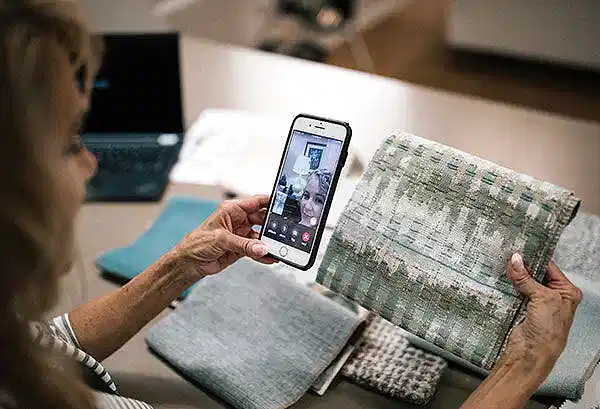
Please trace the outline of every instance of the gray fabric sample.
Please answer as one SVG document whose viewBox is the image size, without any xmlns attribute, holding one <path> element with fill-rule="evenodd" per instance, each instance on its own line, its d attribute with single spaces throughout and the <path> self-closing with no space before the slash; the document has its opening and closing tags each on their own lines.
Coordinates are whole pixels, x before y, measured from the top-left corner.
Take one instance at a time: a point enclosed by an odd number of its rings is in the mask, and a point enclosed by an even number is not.
<svg viewBox="0 0 600 409">
<path fill-rule="evenodd" d="M 366 328 L 354 353 L 342 369 L 342 374 L 355 383 L 374 389 L 383 394 L 413 403 L 421 405 L 428 403 L 435 393 L 439 381 L 447 365 L 444 359 L 410 345 L 402 330 L 380 317 L 376 315 Z"/>
<path fill-rule="evenodd" d="M 277 409 L 290 406 L 302 396 L 340 352 L 359 324 L 359 319 L 353 312 L 284 277 L 275 274 L 266 267 L 247 259 L 242 259 L 220 274 L 201 280 L 189 296 L 173 313 L 150 329 L 146 341 L 155 352 L 203 387 L 235 407 L 246 409 Z"/>
<path fill-rule="evenodd" d="M 350 202 L 342 214 L 318 273 L 318 282 L 346 296 L 408 331 L 484 369 L 490 369 L 496 361 L 511 327 L 524 308 L 524 298 L 519 295 L 506 276 L 507 261 L 514 252 L 522 252 L 526 265 L 536 280 L 542 280 L 560 234 L 576 213 L 580 201 L 569 191 L 515 172 L 457 150 L 409 134 L 399 133 L 386 140 L 369 165 Z"/>
<path fill-rule="evenodd" d="M 539 391 L 540 394 L 560 397 L 575 400 L 580 399 L 583 395 L 585 384 L 592 374 L 600 357 L 600 285 L 576 274 L 563 270 L 572 282 L 583 291 L 583 299 L 577 309 L 573 325 L 570 331 L 567 347 L 557 362 L 549 377 Z"/>
<path fill-rule="evenodd" d="M 584 297 L 578 308 L 570 335 L 568 345 L 541 391 L 582 400 L 576 404 L 567 403 L 560 408 L 567 409 L 590 409 L 600 407 L 600 371 L 597 367 L 600 351 L 600 217 L 580 212 L 565 230 L 558 243 L 555 254 L 555 260 L 572 281 L 582 289 Z"/>
<path fill-rule="evenodd" d="M 561 409 L 600 409 L 600 370 L 597 369 L 593 374 L 591 378 L 586 382 L 585 389 L 584 393 L 582 397 L 579 401 L 567 401 L 557 407 Z"/>
<path fill-rule="evenodd" d="M 589 279 L 593 281 L 600 281 L 600 216 L 583 213 L 579 213 L 564 231 L 558 243 L 555 253 L 555 260 L 564 270 Z"/>
</svg>

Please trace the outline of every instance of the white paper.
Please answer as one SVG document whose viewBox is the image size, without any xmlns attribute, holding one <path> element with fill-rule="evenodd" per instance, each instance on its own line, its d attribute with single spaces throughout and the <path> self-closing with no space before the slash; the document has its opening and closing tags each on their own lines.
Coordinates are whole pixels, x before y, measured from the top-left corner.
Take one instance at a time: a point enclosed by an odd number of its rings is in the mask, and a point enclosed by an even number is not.
<svg viewBox="0 0 600 409">
<path fill-rule="evenodd" d="M 178 183 L 221 186 L 227 190 L 240 196 L 271 193 L 292 121 L 295 116 L 282 116 L 278 117 L 235 110 L 211 109 L 203 112 L 187 132 L 178 163 L 171 172 L 171 181 Z M 354 158 L 350 155 L 347 162 L 349 166 Z"/>
<path fill-rule="evenodd" d="M 276 174 L 291 122 L 293 118 L 265 116 L 241 111 L 213 109 L 204 111 L 186 134 L 184 145 L 178 162 L 171 174 L 171 180 L 176 183 L 188 183 L 206 185 L 219 185 L 232 192 L 242 196 L 270 193 Z"/>
</svg>

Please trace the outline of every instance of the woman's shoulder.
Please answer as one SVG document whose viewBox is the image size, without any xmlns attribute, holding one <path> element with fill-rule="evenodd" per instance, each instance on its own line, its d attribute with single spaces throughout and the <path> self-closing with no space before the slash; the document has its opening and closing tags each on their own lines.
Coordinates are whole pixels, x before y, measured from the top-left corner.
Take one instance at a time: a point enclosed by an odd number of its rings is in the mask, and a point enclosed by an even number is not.
<svg viewBox="0 0 600 409">
<path fill-rule="evenodd" d="M 90 386 L 97 389 L 92 389 L 96 403 L 97 409 L 153 409 L 148 404 L 133 399 L 122 397 L 116 394 L 116 386 L 111 376 L 101 363 L 82 350 L 75 333 L 70 325 L 68 313 L 46 322 L 31 322 L 30 327 L 33 338 L 41 346 L 61 352 L 68 357 L 72 358 L 88 370 L 84 374 L 93 375 L 87 377 Z M 15 409 L 15 406 L 2 406 L 4 401 L 0 400 L 0 409 Z"/>
<path fill-rule="evenodd" d="M 97 409 L 154 409 L 149 405 L 140 401 L 106 393 L 96 392 L 94 390 L 93 394 L 95 401 L 95 405 Z M 18 409 L 13 399 L 6 393 L 0 390 L 0 409 Z"/>
</svg>

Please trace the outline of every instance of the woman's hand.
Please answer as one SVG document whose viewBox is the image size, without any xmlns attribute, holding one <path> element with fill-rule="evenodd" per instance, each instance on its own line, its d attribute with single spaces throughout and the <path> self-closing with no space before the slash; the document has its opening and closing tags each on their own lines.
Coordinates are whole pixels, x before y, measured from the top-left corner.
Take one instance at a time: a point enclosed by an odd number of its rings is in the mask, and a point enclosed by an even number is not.
<svg viewBox="0 0 600 409">
<path fill-rule="evenodd" d="M 185 290 L 205 275 L 215 274 L 245 255 L 267 264 L 274 263 L 272 259 L 266 258 L 267 250 L 266 246 L 257 240 L 258 234 L 251 229 L 254 225 L 263 224 L 269 197 L 265 196 L 257 196 L 246 199 L 223 202 L 215 212 L 203 223 L 186 237 L 172 250 L 119 290 L 81 306 L 69 314 L 70 321 L 84 350 L 101 360 L 109 356 L 129 340 Z"/>
<path fill-rule="evenodd" d="M 265 264 L 273 264 L 275 260 L 266 256 L 268 252 L 268 247 L 258 240 L 259 234 L 252 229 L 253 226 L 263 224 L 269 200 L 269 196 L 255 196 L 247 199 L 230 200 L 222 202 L 214 213 L 197 228 L 189 234 L 172 250 L 171 254 L 178 262 L 190 267 L 199 279 L 205 276 L 218 273 L 242 257 L 246 256 Z"/>
<path fill-rule="evenodd" d="M 525 268 L 521 254 L 514 254 L 508 266 L 508 275 L 516 289 L 529 299 L 526 318 L 511 331 L 507 345 L 500 359 L 488 377 L 460 408 L 463 409 L 485 408 L 490 409 L 513 409 L 522 408 L 525 403 L 537 390 L 549 374 L 565 347 L 576 309 L 582 298 L 581 290 L 574 286 L 552 261 L 549 266 L 547 274 L 548 282 L 546 286 L 535 281 Z"/>
<path fill-rule="evenodd" d="M 523 257 L 519 254 L 515 254 L 511 259 L 508 270 L 508 276 L 517 290 L 529 299 L 526 318 L 511 331 L 506 349 L 500 362 L 518 359 L 534 369 L 539 376 L 545 378 L 548 374 L 565 348 L 576 309 L 582 298 L 582 294 L 559 269 L 555 263 L 551 262 L 548 267 L 547 276 L 548 282 L 545 286 L 537 282 L 530 276 L 523 263 Z"/>
</svg>

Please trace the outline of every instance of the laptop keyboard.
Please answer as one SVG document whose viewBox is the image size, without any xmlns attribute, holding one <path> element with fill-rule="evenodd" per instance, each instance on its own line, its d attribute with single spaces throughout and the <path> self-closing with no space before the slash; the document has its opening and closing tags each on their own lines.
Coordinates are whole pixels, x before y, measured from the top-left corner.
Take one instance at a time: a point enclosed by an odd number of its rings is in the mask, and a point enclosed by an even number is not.
<svg viewBox="0 0 600 409">
<path fill-rule="evenodd" d="M 95 153 L 98 161 L 98 167 L 99 173 L 102 172 L 113 175 L 127 175 L 132 172 L 145 175 L 150 177 L 154 175 L 163 173 L 165 169 L 169 164 L 173 155 L 170 151 L 160 147 L 152 146 L 122 146 L 109 148 L 103 147 L 97 148 Z"/>
<path fill-rule="evenodd" d="M 178 137 L 176 142 L 167 145 L 159 143 L 156 135 L 152 136 L 92 137 L 83 137 L 89 150 L 96 156 L 98 163 L 97 173 L 88 185 L 88 200 L 97 200 L 115 198 L 144 199 L 153 198 L 162 194 L 168 182 L 171 169 L 177 161 L 183 138 Z"/>
</svg>

